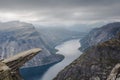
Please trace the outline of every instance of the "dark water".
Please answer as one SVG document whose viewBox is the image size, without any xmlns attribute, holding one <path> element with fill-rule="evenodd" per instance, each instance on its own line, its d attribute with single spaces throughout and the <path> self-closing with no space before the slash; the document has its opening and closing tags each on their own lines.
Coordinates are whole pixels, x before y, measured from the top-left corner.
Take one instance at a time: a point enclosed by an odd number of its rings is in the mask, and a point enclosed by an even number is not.
<svg viewBox="0 0 120 80">
<path fill-rule="evenodd" d="M 20 69 L 20 72 L 24 80 L 40 80 L 41 78 L 48 69 L 55 64 L 57 63 L 52 63 L 52 64 L 40 66 L 37 67 L 25 68 Z"/>
<path fill-rule="evenodd" d="M 81 52 L 77 49 L 81 46 L 79 42 L 79 39 L 73 39 L 75 40 L 70 40 L 65 42 L 60 45 L 56 46 L 56 49 L 60 50 L 55 54 L 61 54 L 65 56 L 64 60 L 56 64 L 54 63 L 55 64 L 51 64 L 43 66 L 30 68 L 22 69 L 20 70 L 22 75 L 24 79 L 25 80 L 52 80 L 58 73 L 59 72 L 63 69 L 68 65 L 82 54 L 82 52 Z"/>
</svg>

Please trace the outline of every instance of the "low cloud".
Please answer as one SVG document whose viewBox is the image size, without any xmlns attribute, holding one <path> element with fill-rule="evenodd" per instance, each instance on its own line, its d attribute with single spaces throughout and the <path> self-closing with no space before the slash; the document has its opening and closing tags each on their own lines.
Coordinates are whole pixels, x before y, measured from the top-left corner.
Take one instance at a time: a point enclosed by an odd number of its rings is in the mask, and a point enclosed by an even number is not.
<svg viewBox="0 0 120 80">
<path fill-rule="evenodd" d="M 91 24 L 89 23 L 103 22 L 108 21 L 106 22 L 113 21 L 120 21 L 120 4 L 120 0 L 1 0 L 0 3 L 0 20 L 3 21 L 17 20 L 29 22 L 43 24 L 48 25 L 53 24 L 59 25 L 61 24 L 66 25 L 77 24 L 86 23 Z"/>
</svg>

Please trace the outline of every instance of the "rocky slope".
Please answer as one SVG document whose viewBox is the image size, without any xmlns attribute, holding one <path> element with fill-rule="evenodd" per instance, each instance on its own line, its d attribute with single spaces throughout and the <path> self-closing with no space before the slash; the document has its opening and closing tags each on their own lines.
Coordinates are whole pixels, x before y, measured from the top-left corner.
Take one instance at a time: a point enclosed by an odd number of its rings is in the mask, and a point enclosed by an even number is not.
<svg viewBox="0 0 120 80">
<path fill-rule="evenodd" d="M 108 80 L 120 80 L 120 63 L 118 63 L 118 65 L 117 63 L 113 69 L 112 69 L 110 74 L 107 79 Z"/>
<path fill-rule="evenodd" d="M 93 46 L 90 48 L 77 59 L 68 66 L 58 74 L 56 78 L 53 80 L 106 80 L 110 73 L 113 67 L 118 63 L 120 63 L 120 58 L 119 60 L 120 56 L 120 33 L 119 36 L 116 38 L 111 39 L 102 43 L 97 44 L 99 45 Z"/>
<path fill-rule="evenodd" d="M 36 30 L 32 24 L 25 23 L 23 22 L 16 21 L 12 22 L 0 23 L 0 53 L 1 51 L 0 56 L 1 59 L 6 58 L 12 56 L 17 53 L 19 52 L 33 48 L 41 48 L 43 49 L 41 54 L 38 55 L 29 62 L 26 65 L 25 63 L 26 68 L 28 65 L 29 67 L 43 65 L 43 64 L 47 64 L 55 62 L 57 62 L 63 59 L 63 56 L 55 54 L 51 54 L 51 53 L 47 47 L 43 42 L 43 41 L 40 36 L 38 32 Z"/>
<path fill-rule="evenodd" d="M 108 40 L 117 36 L 114 36 L 120 32 L 120 22 L 113 22 L 115 23 L 111 23 L 103 26 L 99 28 L 96 28 L 89 32 L 89 34 L 82 39 L 81 39 L 80 43 L 81 41 L 81 46 L 83 47 L 79 48 L 83 51 L 84 51 L 88 48 L 94 45 L 98 45 L 97 44 Z"/>
<path fill-rule="evenodd" d="M 112 78 L 109 75 L 111 72 L 113 68 L 113 71 L 115 67 L 114 66 L 118 63 L 120 63 L 120 58 L 119 60 L 120 54 L 120 23 L 118 22 L 114 23 L 111 23 L 104 26 L 100 28 L 97 28 L 93 30 L 85 37 L 81 40 L 82 48 L 81 48 L 84 52 L 80 57 L 73 62 L 60 72 L 54 80 L 105 80 L 109 77 Z M 112 80 L 111 78 L 110 80 Z"/>
</svg>

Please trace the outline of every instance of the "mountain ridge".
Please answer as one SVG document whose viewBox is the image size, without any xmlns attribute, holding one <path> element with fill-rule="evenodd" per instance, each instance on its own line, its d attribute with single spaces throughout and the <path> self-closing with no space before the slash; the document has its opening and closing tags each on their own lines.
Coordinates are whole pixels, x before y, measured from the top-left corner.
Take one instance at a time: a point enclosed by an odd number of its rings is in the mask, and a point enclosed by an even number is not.
<svg viewBox="0 0 120 80">
<path fill-rule="evenodd" d="M 81 46 L 80 50 L 84 51 L 88 48 L 94 45 L 97 45 L 98 43 L 106 41 L 112 38 L 116 37 L 116 36 L 120 31 L 120 22 L 112 22 L 114 23 L 110 23 L 103 26 L 99 28 L 96 28 L 90 31 L 87 36 L 86 36 L 80 40 L 80 41 L 82 48 Z"/>
</svg>

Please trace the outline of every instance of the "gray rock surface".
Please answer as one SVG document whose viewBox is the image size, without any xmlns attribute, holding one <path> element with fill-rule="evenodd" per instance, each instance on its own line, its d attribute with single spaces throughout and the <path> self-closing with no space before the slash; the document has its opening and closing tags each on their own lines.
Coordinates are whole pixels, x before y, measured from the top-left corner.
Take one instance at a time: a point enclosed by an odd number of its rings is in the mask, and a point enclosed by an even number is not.
<svg viewBox="0 0 120 80">
<path fill-rule="evenodd" d="M 89 32 L 88 35 L 84 37 L 84 38 L 80 40 L 82 48 L 81 46 L 80 50 L 84 51 L 88 48 L 94 45 L 98 45 L 97 44 L 108 40 L 117 36 L 114 35 L 117 35 L 120 31 L 120 22 L 113 22 L 115 23 L 110 23 L 99 28 L 96 28 Z"/>
</svg>

